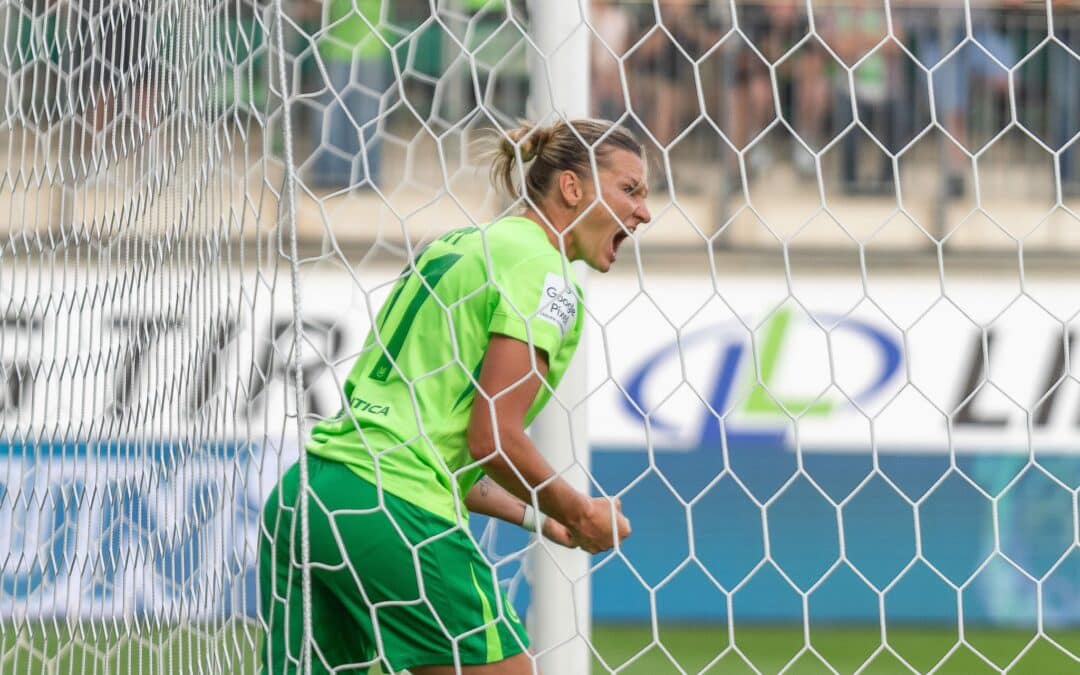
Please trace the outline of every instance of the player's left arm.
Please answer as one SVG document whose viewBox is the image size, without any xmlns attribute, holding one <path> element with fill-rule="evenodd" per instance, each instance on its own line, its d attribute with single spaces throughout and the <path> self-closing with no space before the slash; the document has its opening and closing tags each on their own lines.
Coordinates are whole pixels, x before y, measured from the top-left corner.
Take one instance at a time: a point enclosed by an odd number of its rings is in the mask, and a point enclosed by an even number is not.
<svg viewBox="0 0 1080 675">
<path fill-rule="evenodd" d="M 522 501 L 504 489 L 487 476 L 483 476 L 466 495 L 465 504 L 469 511 L 496 518 L 520 526 L 523 522 L 527 505 Z M 543 520 L 542 530 L 545 537 L 563 546 L 572 547 L 569 531 L 555 519 L 548 517 Z"/>
</svg>

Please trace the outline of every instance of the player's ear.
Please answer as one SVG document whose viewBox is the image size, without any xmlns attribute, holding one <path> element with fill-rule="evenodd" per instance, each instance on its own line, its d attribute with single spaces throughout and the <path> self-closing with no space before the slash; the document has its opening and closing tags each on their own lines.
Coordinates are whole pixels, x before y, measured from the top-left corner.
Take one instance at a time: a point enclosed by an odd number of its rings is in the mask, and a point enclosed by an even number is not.
<svg viewBox="0 0 1080 675">
<path fill-rule="evenodd" d="M 584 198 L 584 186 L 579 176 L 573 170 L 562 170 L 558 176 L 558 188 L 560 193 L 560 197 L 567 206 L 574 208 L 578 207 Z"/>
</svg>

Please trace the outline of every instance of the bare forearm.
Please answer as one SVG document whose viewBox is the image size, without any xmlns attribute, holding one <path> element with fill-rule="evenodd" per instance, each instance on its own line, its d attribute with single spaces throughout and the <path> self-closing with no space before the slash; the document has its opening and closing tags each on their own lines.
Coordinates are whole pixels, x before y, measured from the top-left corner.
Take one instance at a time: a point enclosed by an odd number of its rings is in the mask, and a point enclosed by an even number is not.
<svg viewBox="0 0 1080 675">
<path fill-rule="evenodd" d="M 473 405 L 467 435 L 467 441 L 471 456 L 483 465 L 485 472 L 506 491 L 528 504 L 536 503 L 540 511 L 576 533 L 584 527 L 587 537 L 594 520 L 599 518 L 590 498 L 576 490 L 565 480 L 558 476 L 525 433 L 525 418 L 547 376 L 547 354 L 520 339 L 492 333 L 484 358 L 477 387 L 478 395 Z"/>
<path fill-rule="evenodd" d="M 540 511 L 564 523 L 573 523 L 583 508 L 586 498 L 562 478 L 556 476 L 554 471 L 523 430 L 504 429 L 499 432 L 501 451 L 494 450 L 483 459 L 485 472 L 499 485 L 512 495 L 526 503 L 532 504 L 535 492 Z"/>
<path fill-rule="evenodd" d="M 539 531 L 548 539 L 563 546 L 573 548 L 579 545 L 569 530 L 555 518 L 539 518 L 534 514 L 527 523 L 525 519 L 527 510 L 531 507 L 501 487 L 490 476 L 484 476 L 475 484 L 466 497 L 465 504 L 470 511 L 497 518 L 515 525 L 520 525 L 528 531 Z M 534 529 L 539 525 L 539 530 Z"/>
<path fill-rule="evenodd" d="M 466 496 L 465 504 L 469 511 L 497 518 L 515 524 L 520 524 L 524 518 L 525 504 L 522 500 L 506 491 L 488 476 L 483 476 L 474 486 Z"/>
</svg>

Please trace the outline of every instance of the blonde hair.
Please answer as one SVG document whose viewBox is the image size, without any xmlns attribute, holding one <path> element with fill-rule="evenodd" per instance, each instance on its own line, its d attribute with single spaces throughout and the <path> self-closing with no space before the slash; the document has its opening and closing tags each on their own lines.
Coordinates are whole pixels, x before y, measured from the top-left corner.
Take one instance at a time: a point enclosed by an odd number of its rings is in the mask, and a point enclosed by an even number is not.
<svg viewBox="0 0 1080 675">
<path fill-rule="evenodd" d="M 548 192 L 555 176 L 566 169 L 584 178 L 592 177 L 590 149 L 594 152 L 598 166 L 605 166 L 610 152 L 616 149 L 626 150 L 639 157 L 644 157 L 644 149 L 631 132 L 608 121 L 580 119 L 568 122 L 560 121 L 550 126 L 544 127 L 528 123 L 500 135 L 493 151 L 490 178 L 496 189 L 501 189 L 513 200 L 521 196 L 521 190 L 516 181 L 518 158 L 524 166 L 525 190 L 528 200 L 537 205 Z"/>
</svg>

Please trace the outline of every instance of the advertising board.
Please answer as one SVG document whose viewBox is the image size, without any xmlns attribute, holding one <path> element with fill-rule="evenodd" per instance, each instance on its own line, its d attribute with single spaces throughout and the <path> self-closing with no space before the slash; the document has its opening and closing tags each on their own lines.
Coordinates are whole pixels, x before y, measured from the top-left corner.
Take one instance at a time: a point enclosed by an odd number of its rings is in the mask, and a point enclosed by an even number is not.
<svg viewBox="0 0 1080 675">
<path fill-rule="evenodd" d="M 880 590 L 888 618 L 952 621 L 961 607 L 967 620 L 985 623 L 1028 621 L 1040 606 L 1048 623 L 1079 624 L 1080 556 L 1073 547 L 1080 468 L 1080 387 L 1070 369 L 1080 325 L 1065 308 L 1076 302 L 1075 283 L 1049 282 L 1030 295 L 990 279 L 961 280 L 943 293 L 938 279 L 885 278 L 866 293 L 845 279 L 821 277 L 804 280 L 792 296 L 774 282 L 740 277 L 708 279 L 653 275 L 644 286 L 635 277 L 590 275 L 587 302 L 590 393 L 585 407 L 563 399 L 551 403 L 588 414 L 593 473 L 604 492 L 621 495 L 635 531 L 620 557 L 598 568 L 593 582 L 596 620 L 644 620 L 650 615 L 653 590 L 659 615 L 681 620 L 801 621 L 805 591 L 813 619 L 877 622 Z M 149 613 L 178 619 L 255 613 L 254 568 L 261 502 L 300 443 L 288 362 L 296 326 L 289 286 L 252 276 L 165 286 L 143 303 L 99 292 L 111 280 L 90 276 L 13 290 L 7 297 L 39 298 L 7 313 L 0 345 L 0 560 L 0 615 L 104 617 Z M 388 270 L 363 277 L 307 273 L 302 281 L 304 405 L 310 420 L 337 413 L 340 385 L 396 272 Z M 501 551 L 523 539 L 510 528 L 498 528 Z"/>
</svg>

